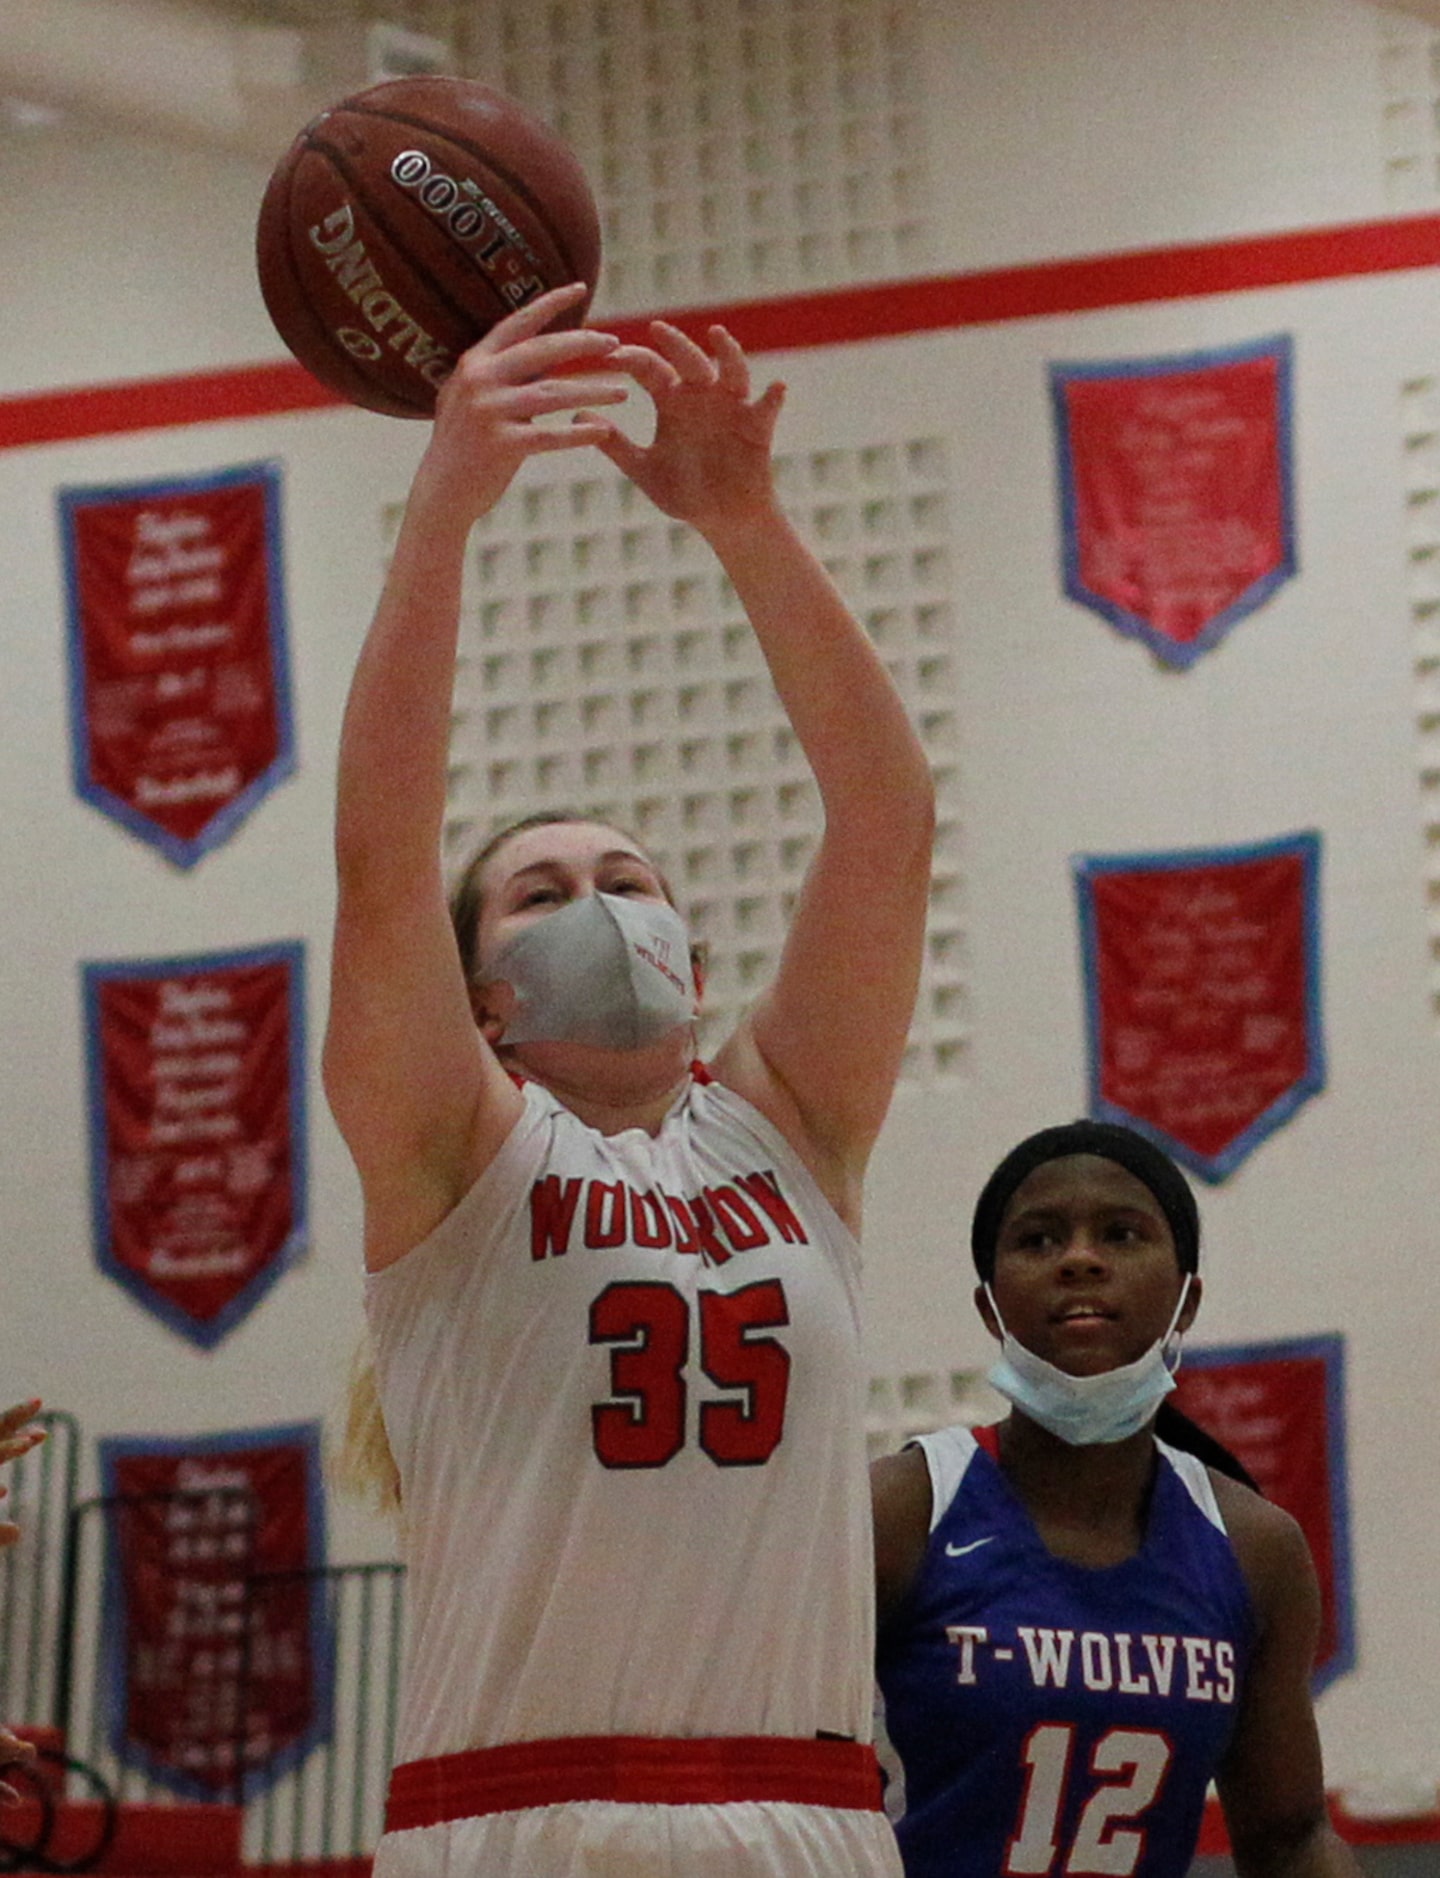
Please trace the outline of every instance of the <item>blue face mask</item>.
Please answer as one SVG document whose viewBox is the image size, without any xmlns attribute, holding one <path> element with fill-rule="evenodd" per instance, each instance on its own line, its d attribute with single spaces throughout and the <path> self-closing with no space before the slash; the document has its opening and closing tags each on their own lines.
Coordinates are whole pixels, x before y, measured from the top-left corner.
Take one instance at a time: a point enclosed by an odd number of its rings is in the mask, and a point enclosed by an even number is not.
<svg viewBox="0 0 1440 1878">
<path fill-rule="evenodd" d="M 1181 1358 L 1181 1337 L 1175 1329 L 1189 1294 L 1192 1277 L 1187 1274 L 1174 1314 L 1164 1335 L 1134 1362 L 1095 1376 L 1071 1376 L 1027 1349 L 1006 1331 L 989 1284 L 984 1289 L 1002 1331 L 1001 1357 L 988 1373 L 989 1383 L 1030 1418 L 1070 1445 L 1085 1446 L 1119 1442 L 1145 1426 L 1174 1385 Z"/>
<path fill-rule="evenodd" d="M 662 902 L 601 893 L 585 894 L 524 928 L 497 951 L 482 974 L 485 981 L 508 981 L 516 995 L 516 1008 L 500 1040 L 503 1045 L 535 1041 L 561 1041 L 617 1050 L 643 1048 L 676 1028 L 694 1023 L 696 998 L 686 925 L 675 910 Z"/>
</svg>

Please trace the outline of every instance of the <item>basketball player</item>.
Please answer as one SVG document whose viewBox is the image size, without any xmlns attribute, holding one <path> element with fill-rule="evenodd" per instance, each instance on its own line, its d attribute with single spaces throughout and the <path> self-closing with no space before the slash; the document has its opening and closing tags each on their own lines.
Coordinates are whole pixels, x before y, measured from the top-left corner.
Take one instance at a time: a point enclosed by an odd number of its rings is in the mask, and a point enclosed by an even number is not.
<svg viewBox="0 0 1440 1878">
<path fill-rule="evenodd" d="M 899 1870 L 869 1737 L 873 1599 L 857 1318 L 861 1177 L 892 1092 L 917 987 L 934 816 L 927 763 L 879 659 L 777 504 L 769 459 L 782 388 L 752 398 L 745 355 L 719 327 L 704 346 L 657 322 L 649 347 L 545 327 L 573 298 L 562 289 L 509 318 L 469 352 L 445 388 L 348 702 L 340 758 L 337 841 L 339 893 L 325 1083 L 364 1189 L 368 1311 L 385 1429 L 398 1464 L 409 1620 L 398 1750 L 377 1877 L 849 1878 Z M 468 530 L 533 454 L 596 446 L 664 512 L 705 537 L 747 612 L 823 802 L 825 821 L 772 983 L 706 1070 L 691 1063 L 700 982 L 685 927 L 653 858 L 622 830 L 590 819 L 540 819 L 512 829 L 473 868 L 458 949 L 448 921 L 439 856 L 461 577 Z M 633 382 L 654 401 L 654 441 L 637 446 L 603 414 Z M 571 411 L 563 432 L 534 420 Z"/>
<path fill-rule="evenodd" d="M 930 1434 L 872 1467 L 881 1624 L 878 1663 L 888 1733 L 903 1767 L 905 1812 L 897 1826 L 907 1878 L 1102 1872 L 1122 1878 L 1183 1878 L 1192 1863 L 1209 1780 L 1216 1779 L 1241 1878 L 1358 1878 L 1359 1866 L 1328 1824 L 1310 1678 L 1319 1625 L 1318 1583 L 1304 1538 L 1292 1518 L 1226 1473 L 1156 1439 L 1153 1424 L 1200 1297 L 1198 1213 L 1188 1185 L 1170 1158 L 1130 1129 L 1082 1121 L 1032 1135 L 1002 1160 L 979 1197 L 972 1228 L 979 1311 L 1002 1351 L 990 1379 L 1013 1406 L 998 1427 Z"/>
</svg>

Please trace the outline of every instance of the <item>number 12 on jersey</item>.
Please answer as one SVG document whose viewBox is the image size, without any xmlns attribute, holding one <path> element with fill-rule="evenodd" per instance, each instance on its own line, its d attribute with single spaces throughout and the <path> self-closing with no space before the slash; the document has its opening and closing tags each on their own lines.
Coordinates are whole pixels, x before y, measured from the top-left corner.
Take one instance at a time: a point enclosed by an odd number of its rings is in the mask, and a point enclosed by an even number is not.
<svg viewBox="0 0 1440 1878">
<path fill-rule="evenodd" d="M 610 1347 L 611 1400 L 592 1405 L 593 1444 L 597 1459 L 610 1468 L 654 1468 L 666 1466 L 685 1446 L 691 1321 L 690 1300 L 665 1282 L 614 1282 L 595 1298 L 589 1313 L 589 1342 Z M 770 1457 L 782 1439 L 791 1359 L 781 1341 L 761 1333 L 790 1324 L 782 1282 L 772 1278 L 727 1293 L 703 1292 L 698 1295 L 698 1363 L 703 1375 L 725 1396 L 700 1403 L 697 1443 L 715 1464 L 725 1466 L 761 1465 Z"/>
<path fill-rule="evenodd" d="M 1126 1878 L 1134 1871 L 1144 1848 L 1145 1833 L 1140 1818 L 1158 1795 L 1172 1758 L 1171 1744 L 1162 1733 L 1113 1727 L 1096 1742 L 1088 1768 L 1091 1775 L 1122 1774 L 1129 1778 L 1099 1785 L 1083 1808 L 1068 1855 L 1057 1867 L 1060 1825 L 1071 1780 L 1075 1729 L 1072 1724 L 1042 1724 L 1031 1730 L 1022 1750 L 1027 1780 L 1015 1832 L 1009 1843 L 1004 1870 L 1008 1878 L 1046 1878 L 1053 1872 L 1066 1878 Z"/>
</svg>

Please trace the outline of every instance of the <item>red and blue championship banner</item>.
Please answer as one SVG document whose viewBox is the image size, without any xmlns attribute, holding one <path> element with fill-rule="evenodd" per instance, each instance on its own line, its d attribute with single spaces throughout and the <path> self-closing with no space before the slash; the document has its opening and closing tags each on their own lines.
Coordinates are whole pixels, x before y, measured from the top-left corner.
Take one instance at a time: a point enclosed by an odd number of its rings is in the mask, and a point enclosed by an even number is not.
<svg viewBox="0 0 1440 1878">
<path fill-rule="evenodd" d="M 1302 833 L 1257 846 L 1073 859 L 1085 995 L 1090 1113 L 1139 1129 L 1203 1179 L 1219 1182 L 1325 1083 L 1320 1013 L 1318 888 L 1320 841 L 1315 833 Z"/>
<path fill-rule="evenodd" d="M 117 1759 L 180 1795 L 201 1800 L 234 1800 L 267 1788 L 332 1733 L 333 1653 L 324 1582 L 325 1540 L 319 1426 L 299 1424 L 180 1439 L 112 1437 L 98 1443 L 107 1525 L 104 1661 L 111 1744 Z"/>
<path fill-rule="evenodd" d="M 1064 592 L 1140 640 L 1170 667 L 1187 667 L 1294 574 L 1296 562 L 1291 463 L 1291 345 L 1282 336 L 1245 346 L 1169 357 L 1054 365 L 1050 371 L 1062 516 Z"/>
<path fill-rule="evenodd" d="M 190 480 L 61 490 L 59 504 L 68 609 L 72 759 L 77 793 L 183 868 L 226 839 L 255 805 L 295 768 L 280 548 L 279 470 L 261 462 Z"/>
<path fill-rule="evenodd" d="M 93 1236 L 100 1267 L 160 1320 L 202 1347 L 211 1348 L 241 1320 L 304 1249 L 306 1186 L 303 947 L 293 941 L 245 951 L 167 960 L 91 963 L 82 968 L 86 1029 Z"/>
<path fill-rule="evenodd" d="M 1343 1338 L 1328 1336 L 1224 1347 L 1187 1348 L 1172 1401 L 1241 1460 L 1265 1496 L 1293 1516 L 1302 1529 L 1315 1563 L 1321 1591 L 1321 1629 L 1313 1675 L 1315 1692 L 1354 1667 L 1356 1656 L 1348 1503 Z"/>
</svg>

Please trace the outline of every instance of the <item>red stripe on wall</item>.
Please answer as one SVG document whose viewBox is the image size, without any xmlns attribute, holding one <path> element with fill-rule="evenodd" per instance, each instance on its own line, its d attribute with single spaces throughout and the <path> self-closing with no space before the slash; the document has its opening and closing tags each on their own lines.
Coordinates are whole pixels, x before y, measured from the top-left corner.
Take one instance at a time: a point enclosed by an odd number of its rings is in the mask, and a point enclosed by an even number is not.
<svg viewBox="0 0 1440 1878">
<path fill-rule="evenodd" d="M 694 331 L 721 319 L 751 353 L 803 349 L 964 327 L 1430 267 L 1440 263 L 1440 215 L 1428 214 L 1367 223 L 1104 255 L 677 311 L 666 316 Z M 0 449 L 142 430 L 283 414 L 342 403 L 296 363 L 286 361 L 171 377 L 0 398 Z M 643 337 L 648 316 L 609 322 L 610 329 L 631 340 Z"/>
<path fill-rule="evenodd" d="M 340 401 L 296 363 L 285 361 L 146 380 L 138 380 L 0 398 L 0 449 L 174 426 L 258 417 L 335 404 Z"/>
</svg>

